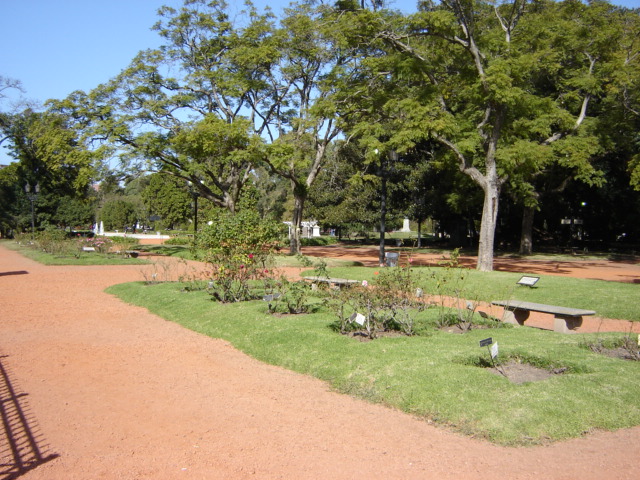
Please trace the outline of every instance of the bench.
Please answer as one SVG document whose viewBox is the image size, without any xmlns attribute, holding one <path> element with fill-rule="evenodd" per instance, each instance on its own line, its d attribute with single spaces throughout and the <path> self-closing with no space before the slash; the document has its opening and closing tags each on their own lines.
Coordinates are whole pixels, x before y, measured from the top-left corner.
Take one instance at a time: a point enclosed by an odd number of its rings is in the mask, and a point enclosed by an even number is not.
<svg viewBox="0 0 640 480">
<path fill-rule="evenodd" d="M 362 282 L 358 280 L 337 278 L 333 278 L 313 276 L 304 277 L 304 279 L 312 282 L 314 288 L 317 288 L 317 283 L 325 283 L 330 286 L 334 286 L 339 288 L 343 286 L 349 286 L 357 284 L 361 284 Z"/>
<path fill-rule="evenodd" d="M 596 311 L 557 306 L 514 300 L 509 301 L 503 300 L 498 301 L 491 301 L 492 305 L 504 307 L 505 311 L 504 321 L 508 323 L 519 325 L 523 325 L 528 318 L 531 311 L 545 313 L 554 315 L 554 331 L 561 333 L 567 333 L 581 326 L 583 316 L 591 315 L 595 315 Z"/>
</svg>

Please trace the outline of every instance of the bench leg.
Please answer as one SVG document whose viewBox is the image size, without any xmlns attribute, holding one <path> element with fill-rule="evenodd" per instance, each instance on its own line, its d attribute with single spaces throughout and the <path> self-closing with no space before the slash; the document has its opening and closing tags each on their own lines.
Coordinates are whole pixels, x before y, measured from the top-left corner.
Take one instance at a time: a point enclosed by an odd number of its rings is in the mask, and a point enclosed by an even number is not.
<svg viewBox="0 0 640 480">
<path fill-rule="evenodd" d="M 569 333 L 574 330 L 580 327 L 582 323 L 582 317 L 565 317 L 557 314 L 554 318 L 554 331 L 560 333 Z"/>
<path fill-rule="evenodd" d="M 503 322 L 523 326 L 525 321 L 528 319 L 530 311 L 526 310 L 516 309 L 514 310 L 505 308 L 503 316 Z"/>
</svg>

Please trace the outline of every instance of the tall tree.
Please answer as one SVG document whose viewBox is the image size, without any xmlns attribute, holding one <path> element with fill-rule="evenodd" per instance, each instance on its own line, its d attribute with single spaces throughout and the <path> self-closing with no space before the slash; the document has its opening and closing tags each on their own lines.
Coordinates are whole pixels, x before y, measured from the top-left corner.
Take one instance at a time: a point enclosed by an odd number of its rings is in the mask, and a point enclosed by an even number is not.
<svg viewBox="0 0 640 480">
<path fill-rule="evenodd" d="M 395 114 L 396 122 L 392 136 L 392 141 L 407 148 L 424 138 L 440 143 L 461 171 L 475 182 L 483 191 L 484 203 L 479 237 L 478 270 L 491 270 L 500 194 L 503 184 L 519 175 L 524 182 L 527 168 L 534 174 L 547 162 L 564 158 L 567 164 L 585 160 L 572 154 L 593 141 L 593 136 L 582 142 L 577 140 L 588 115 L 590 103 L 603 84 L 597 70 L 610 47 L 598 39 L 591 43 L 585 34 L 590 28 L 575 11 L 585 8 L 594 8 L 592 20 L 613 8 L 602 2 L 592 2 L 592 7 L 575 0 L 562 2 L 517 0 L 497 4 L 481 0 L 443 0 L 439 3 L 428 1 L 422 2 L 418 13 L 408 17 L 404 23 L 394 22 L 380 14 L 372 15 L 364 25 L 362 15 L 345 17 L 357 42 L 368 41 L 394 61 L 386 61 L 379 55 L 367 63 L 377 79 L 389 87 L 381 103 L 382 108 Z M 385 67 L 375 69 L 374 61 Z"/>
<path fill-rule="evenodd" d="M 269 12 L 261 14 L 247 1 L 246 20 L 243 25 L 234 24 L 227 13 L 227 4 L 220 0 L 186 0 L 180 10 L 164 6 L 159 11 L 160 19 L 154 28 L 165 41 L 160 49 L 142 51 L 118 77 L 87 94 L 77 92 L 58 105 L 60 110 L 87 120 L 87 132 L 94 138 L 107 141 L 117 149 L 121 160 L 130 168 L 162 172 L 193 183 L 199 190 L 200 196 L 223 208 L 234 211 L 243 185 L 248 179 L 260 151 L 261 135 L 273 118 L 270 103 L 279 95 L 273 89 L 272 64 L 281 56 L 273 40 L 273 17 Z"/>
<path fill-rule="evenodd" d="M 272 103 L 277 113 L 278 122 L 274 131 L 269 129 L 272 141 L 266 160 L 272 171 L 289 181 L 294 202 L 290 243 L 291 253 L 300 253 L 300 232 L 305 204 L 309 191 L 326 161 L 329 146 L 340 132 L 335 120 L 335 108 L 330 98 L 331 88 L 323 79 L 334 69 L 339 68 L 340 60 L 339 51 L 334 50 L 321 21 L 323 8 L 314 7 L 312 2 L 306 2 L 287 10 L 280 29 L 282 56 L 277 70 L 278 86 L 274 91 L 281 92 L 279 98 L 273 98 Z"/>
<path fill-rule="evenodd" d="M 175 229 L 177 225 L 185 224 L 191 213 L 191 197 L 182 183 L 177 178 L 169 177 L 159 174 L 152 174 L 146 187 L 142 192 L 142 198 L 146 207 L 151 215 L 156 215 L 161 217 L 160 224 L 167 228 Z"/>
</svg>

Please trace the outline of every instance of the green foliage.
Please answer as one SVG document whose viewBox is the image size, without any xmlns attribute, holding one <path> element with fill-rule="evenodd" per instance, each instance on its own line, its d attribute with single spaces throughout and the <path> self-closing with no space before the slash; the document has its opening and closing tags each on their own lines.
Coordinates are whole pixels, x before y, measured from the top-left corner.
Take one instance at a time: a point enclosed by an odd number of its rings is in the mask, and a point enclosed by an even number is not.
<svg viewBox="0 0 640 480">
<path fill-rule="evenodd" d="M 290 281 L 284 275 L 277 279 L 270 278 L 264 283 L 268 286 L 265 290 L 268 295 L 267 299 L 269 312 L 273 314 L 281 313 L 288 314 L 300 314 L 307 313 L 310 309 L 309 298 L 311 287 L 307 282 L 301 281 Z"/>
<path fill-rule="evenodd" d="M 541 278 L 534 289 L 515 285 L 521 276 L 532 272 L 513 273 L 507 272 L 482 272 L 466 269 L 463 273 L 465 278 L 463 282 L 458 284 L 472 300 L 487 303 L 498 299 L 503 300 L 512 299 L 554 305 L 558 305 L 591 310 L 595 310 L 599 316 L 640 322 L 640 311 L 636 308 L 638 293 L 636 284 L 584 279 L 578 279 L 559 276 L 533 274 Z M 370 283 L 375 281 L 377 268 L 365 267 L 334 267 L 329 270 L 329 275 L 333 277 L 357 279 L 361 281 L 366 279 Z M 419 276 L 425 280 L 425 284 L 421 286 L 426 297 L 433 289 L 433 282 L 441 276 L 437 272 L 443 267 L 413 267 L 420 272 Z M 450 272 L 455 272 L 456 268 L 451 268 Z M 611 298 L 617 298 L 612 303 Z M 454 283 L 459 281 L 454 279 Z"/>
<path fill-rule="evenodd" d="M 142 199 L 150 215 L 156 215 L 161 217 L 160 221 L 155 223 L 157 229 L 168 228 L 173 229 L 180 225 L 184 224 L 191 215 L 191 204 L 192 200 L 191 196 L 186 190 L 185 182 L 170 175 L 154 174 L 150 176 L 148 184 L 141 193 Z"/>
<path fill-rule="evenodd" d="M 64 230 L 59 229 L 55 227 L 48 227 L 41 231 L 37 232 L 34 238 L 35 247 L 44 252 L 57 256 L 74 255 L 77 249 L 77 246 L 68 241 L 67 234 Z"/>
<path fill-rule="evenodd" d="M 92 198 L 87 199 L 66 197 L 61 197 L 59 202 L 55 217 L 56 220 L 61 226 L 74 228 L 90 226 L 93 222 L 95 217 L 95 205 Z"/>
<path fill-rule="evenodd" d="M 216 219 L 198 233 L 197 245 L 204 252 L 204 260 L 211 265 L 212 277 L 209 292 L 216 299 L 223 302 L 236 302 L 255 298 L 256 294 L 250 287 L 250 281 L 264 279 L 273 275 L 270 258 L 271 253 L 278 247 L 282 232 L 282 224 L 260 218 L 256 210 L 244 210 L 235 214 L 221 211 Z"/>
<path fill-rule="evenodd" d="M 361 331 L 369 338 L 376 338 L 384 332 L 393 331 L 400 331 L 407 335 L 414 335 L 415 316 L 427 306 L 416 296 L 417 286 L 421 283 L 411 267 L 391 267 L 376 273 L 375 285 L 370 286 L 368 281 L 364 280 L 361 285 L 348 287 L 332 292 L 326 303 L 338 318 L 339 329 L 342 333 Z"/>
<path fill-rule="evenodd" d="M 190 237 L 186 236 L 177 236 L 168 239 L 164 241 L 165 246 L 166 245 L 187 245 L 191 244 L 194 240 Z"/>
<path fill-rule="evenodd" d="M 31 243 L 30 235 L 22 234 L 18 234 L 15 239 L 15 243 L 11 242 L 2 243 L 7 247 L 16 250 L 28 258 L 46 265 L 75 265 L 79 266 L 90 265 L 139 265 L 147 263 L 145 259 L 133 258 L 123 255 L 102 254 L 95 252 L 83 252 L 81 248 L 84 245 L 82 239 L 69 239 L 55 243 L 48 243 L 53 246 L 50 253 L 45 252 L 40 248 L 38 243 Z"/>
<path fill-rule="evenodd" d="M 117 229 L 123 231 L 125 227 L 133 225 L 139 220 L 139 214 L 135 204 L 124 198 L 115 198 L 105 203 L 100 212 L 100 220 L 104 222 L 104 229 L 111 230 Z"/>
<path fill-rule="evenodd" d="M 322 246 L 333 245 L 337 243 L 338 241 L 337 237 L 333 236 L 321 236 L 323 237 L 301 238 L 301 246 Z"/>
<path fill-rule="evenodd" d="M 50 110 L 45 112 L 36 112 L 27 108 L 23 112 L 11 115 L 3 115 L 0 125 L 0 130 L 10 141 L 10 154 L 19 161 L 20 167 L 34 184 L 39 181 L 42 187 L 50 188 L 68 195 L 83 194 L 96 174 L 98 165 L 101 159 L 102 149 L 91 149 L 84 141 L 73 122 L 73 118 Z"/>
</svg>

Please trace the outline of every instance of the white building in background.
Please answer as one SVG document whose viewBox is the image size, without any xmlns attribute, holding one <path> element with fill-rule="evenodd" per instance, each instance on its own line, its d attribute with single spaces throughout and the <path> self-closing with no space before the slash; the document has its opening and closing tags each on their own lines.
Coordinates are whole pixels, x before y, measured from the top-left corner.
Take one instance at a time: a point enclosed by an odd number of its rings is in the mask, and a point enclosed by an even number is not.
<svg viewBox="0 0 640 480">
<path fill-rule="evenodd" d="M 320 228 L 315 220 L 310 221 L 305 221 L 301 222 L 302 227 L 301 232 L 301 237 L 304 238 L 320 237 Z M 288 235 L 290 239 L 292 235 L 293 223 L 291 222 L 287 221 L 282 223 L 287 225 L 289 229 Z"/>
</svg>

